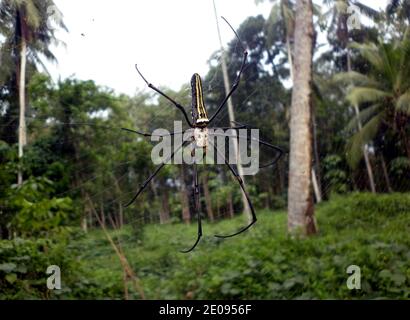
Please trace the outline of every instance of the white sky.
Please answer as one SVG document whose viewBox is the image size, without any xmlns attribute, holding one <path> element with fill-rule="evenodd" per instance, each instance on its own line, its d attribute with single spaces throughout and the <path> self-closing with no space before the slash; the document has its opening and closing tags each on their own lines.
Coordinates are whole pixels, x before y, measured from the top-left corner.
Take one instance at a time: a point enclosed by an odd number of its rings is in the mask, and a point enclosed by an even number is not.
<svg viewBox="0 0 410 320">
<path fill-rule="evenodd" d="M 56 36 L 67 44 L 67 48 L 59 47 L 53 50 L 58 60 L 58 65 L 46 64 L 54 79 L 65 78 L 73 75 L 77 78 L 85 80 L 92 79 L 98 84 L 113 88 L 118 93 L 134 94 L 138 90 L 146 88 L 145 84 L 135 71 L 134 66 L 136 62 L 148 81 L 159 86 L 166 86 L 176 90 L 180 89 L 181 85 L 189 82 L 194 71 L 204 76 L 208 69 L 207 60 L 214 51 L 218 50 L 219 46 L 212 0 L 80 0 L 55 0 L 57 7 L 62 11 L 69 33 L 59 32 Z M 272 4 L 267 0 L 263 4 L 256 5 L 254 0 L 216 0 L 218 16 L 225 16 L 235 29 L 249 16 L 263 14 L 265 18 L 269 15 Z M 235 36 L 221 18 L 219 21 L 223 40 L 225 44 Z M 386 0 L 372 0 L 371 6 L 375 8 L 384 7 Z"/>
</svg>

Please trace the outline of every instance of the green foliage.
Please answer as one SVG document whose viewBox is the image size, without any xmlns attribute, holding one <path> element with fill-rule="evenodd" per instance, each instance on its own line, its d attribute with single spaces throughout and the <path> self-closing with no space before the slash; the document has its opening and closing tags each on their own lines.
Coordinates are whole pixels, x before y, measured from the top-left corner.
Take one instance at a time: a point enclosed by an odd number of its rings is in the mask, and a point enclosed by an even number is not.
<svg viewBox="0 0 410 320">
<path fill-rule="evenodd" d="M 241 218 L 204 226 L 205 236 L 195 251 L 187 256 L 177 251 L 185 247 L 195 238 L 196 227 L 180 224 L 147 226 L 142 243 L 133 240 L 128 229 L 113 233 L 119 240 L 128 258 L 141 281 L 148 299 L 355 299 L 398 298 L 405 299 L 410 297 L 410 239 L 408 231 L 410 226 L 410 194 L 377 195 L 367 194 L 352 194 L 348 196 L 337 196 L 319 207 L 317 214 L 321 229 L 319 235 L 306 239 L 292 239 L 286 235 L 286 217 L 283 213 L 259 212 L 257 224 L 244 235 L 225 241 L 212 237 L 214 233 L 231 232 L 244 223 Z M 90 272 L 90 282 L 100 284 L 99 290 L 95 287 L 89 297 L 110 298 L 121 298 L 123 294 L 121 269 L 118 261 L 101 232 L 95 232 L 77 244 L 83 251 L 82 259 Z M 362 275 L 361 290 L 349 290 L 346 285 L 348 275 L 345 270 L 352 264 L 360 266 Z M 138 293 L 131 292 L 135 298 Z"/>
<path fill-rule="evenodd" d="M 325 183 L 328 188 L 330 193 L 346 193 L 348 190 L 348 176 L 346 171 L 343 165 L 343 161 L 341 157 L 337 155 L 327 155 L 323 161 L 324 170 L 325 172 L 324 177 Z"/>
<path fill-rule="evenodd" d="M 12 185 L 9 190 L 7 196 L 7 208 L 15 213 L 10 223 L 10 227 L 13 232 L 26 237 L 43 237 L 55 233 L 60 233 L 66 228 L 69 218 L 73 218 L 73 212 L 72 201 L 69 197 L 63 198 L 54 198 L 49 199 L 48 196 L 53 190 L 53 182 L 45 178 L 28 178 L 20 187 L 16 185 Z"/>
<path fill-rule="evenodd" d="M 363 146 L 373 141 L 377 146 L 384 139 L 380 137 L 388 137 L 386 130 L 396 134 L 396 139 L 402 140 L 404 145 L 408 144 L 406 131 L 410 120 L 409 80 L 407 80 L 410 74 L 410 39 L 407 31 L 401 40 L 394 39 L 389 41 L 381 39 L 376 43 L 368 43 L 364 44 L 354 43 L 350 46 L 358 51 L 371 67 L 365 75 L 352 72 L 336 75 L 336 79 L 343 82 L 353 81 L 346 98 L 352 105 L 362 109 L 359 116 L 363 126 L 358 132 L 354 134 L 348 143 L 348 161 L 352 168 L 357 167 L 363 155 Z M 352 119 L 351 123 L 347 127 L 350 131 L 357 123 L 357 119 Z"/>
<path fill-rule="evenodd" d="M 69 249 L 68 237 L 58 237 L 53 240 L 49 239 L 44 239 L 30 240 L 18 238 L 11 240 L 0 240 L 0 299 L 55 299 L 73 297 L 73 290 L 76 295 L 81 295 L 84 289 L 84 285 L 80 277 L 81 272 L 79 263 L 75 258 L 75 252 Z M 46 271 L 49 265 L 56 265 L 60 267 L 62 275 L 62 290 L 47 290 L 47 276 Z"/>
</svg>

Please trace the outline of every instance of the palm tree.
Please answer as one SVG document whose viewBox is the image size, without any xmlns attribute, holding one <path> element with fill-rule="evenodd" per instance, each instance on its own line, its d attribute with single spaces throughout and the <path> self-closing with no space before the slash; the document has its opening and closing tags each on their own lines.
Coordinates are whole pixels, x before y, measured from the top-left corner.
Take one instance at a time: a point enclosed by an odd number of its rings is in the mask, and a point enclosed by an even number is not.
<svg viewBox="0 0 410 320">
<path fill-rule="evenodd" d="M 50 43 L 58 43 L 54 35 L 54 30 L 49 23 L 53 20 L 58 26 L 67 30 L 62 20 L 62 16 L 52 0 L 5 0 L 0 3 L 0 32 L 6 37 L 5 44 L 2 48 L 1 57 L 2 61 L 14 62 L 14 69 L 10 65 L 0 66 L 3 79 L 14 74 L 15 81 L 17 82 L 19 106 L 18 155 L 20 159 L 23 155 L 23 149 L 26 142 L 26 126 L 25 121 L 26 99 L 26 72 L 27 58 L 33 64 L 39 63 L 44 66 L 40 58 L 39 53 L 43 54 L 48 60 L 56 60 L 49 48 Z M 22 184 L 22 173 L 20 169 L 18 176 L 18 184 Z"/>
<path fill-rule="evenodd" d="M 370 70 L 368 74 L 363 74 L 356 72 L 349 72 L 338 75 L 337 79 L 343 81 L 349 81 L 355 85 L 349 91 L 347 98 L 353 105 L 363 107 L 358 116 L 364 126 L 353 135 L 349 144 L 349 161 L 352 166 L 356 166 L 361 159 L 360 149 L 378 136 L 382 136 L 388 131 L 392 132 L 397 138 L 402 147 L 406 152 L 410 161 L 410 141 L 409 137 L 410 117 L 410 29 L 408 28 L 402 39 L 384 43 L 380 40 L 378 44 L 373 43 L 363 44 L 354 43 L 352 45 L 369 64 Z M 355 118 L 349 124 L 348 129 L 353 129 Z"/>
<path fill-rule="evenodd" d="M 300 231 L 305 234 L 312 234 L 316 233 L 316 226 L 311 188 L 312 150 L 311 115 L 312 73 L 313 41 L 314 34 L 313 21 L 313 9 L 311 0 L 298 0 L 296 4 L 294 62 L 294 84 L 292 92 L 292 97 L 290 127 L 290 157 L 288 198 L 288 225 L 289 231 L 293 233 Z"/>
<path fill-rule="evenodd" d="M 294 31 L 295 22 L 294 11 L 294 1 L 286 0 L 275 0 L 273 5 L 269 16 L 266 22 L 266 30 L 268 45 L 273 45 L 276 40 L 279 40 L 286 45 L 286 53 L 289 65 L 290 78 L 293 79 L 293 61 L 292 46 Z"/>
<path fill-rule="evenodd" d="M 331 7 L 329 11 L 324 16 L 331 16 L 330 33 L 335 32 L 341 49 L 345 51 L 346 63 L 345 63 L 347 72 L 352 72 L 352 66 L 350 53 L 348 46 L 350 39 L 348 22 L 349 18 L 348 8 L 353 6 L 360 9 L 360 11 L 370 18 L 376 20 L 380 17 L 380 14 L 375 10 L 359 1 L 345 0 L 324 0 L 325 4 Z M 362 151 L 364 157 L 369 180 L 369 184 L 372 191 L 374 194 L 376 191 L 373 172 L 367 150 L 367 146 L 363 146 Z M 354 109 L 357 117 L 356 124 L 361 131 L 362 124 L 359 117 L 359 109 L 355 104 Z"/>
</svg>

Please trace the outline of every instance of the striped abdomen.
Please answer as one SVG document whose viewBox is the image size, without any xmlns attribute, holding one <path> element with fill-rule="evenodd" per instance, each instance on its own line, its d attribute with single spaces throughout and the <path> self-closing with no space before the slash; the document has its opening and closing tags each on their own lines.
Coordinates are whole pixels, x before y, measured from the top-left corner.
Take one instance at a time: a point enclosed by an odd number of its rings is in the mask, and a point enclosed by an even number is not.
<svg viewBox="0 0 410 320">
<path fill-rule="evenodd" d="M 199 74 L 195 73 L 191 78 L 192 98 L 192 112 L 193 124 L 197 126 L 205 126 L 209 121 L 206 109 L 203 98 L 202 86 L 202 82 Z"/>
</svg>

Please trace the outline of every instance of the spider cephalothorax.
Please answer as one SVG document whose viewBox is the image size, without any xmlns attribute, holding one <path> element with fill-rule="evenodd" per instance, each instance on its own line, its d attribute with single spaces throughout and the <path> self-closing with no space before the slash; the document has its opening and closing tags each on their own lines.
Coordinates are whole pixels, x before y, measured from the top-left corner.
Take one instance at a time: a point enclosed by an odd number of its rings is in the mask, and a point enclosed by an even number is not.
<svg viewBox="0 0 410 320">
<path fill-rule="evenodd" d="M 207 148 L 208 146 L 208 128 L 204 127 L 205 128 L 197 127 L 195 128 L 194 129 L 193 136 L 196 146 L 196 147 Z"/>
</svg>

